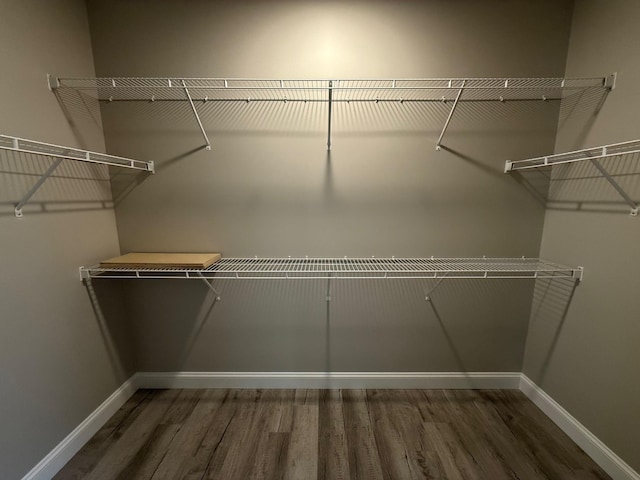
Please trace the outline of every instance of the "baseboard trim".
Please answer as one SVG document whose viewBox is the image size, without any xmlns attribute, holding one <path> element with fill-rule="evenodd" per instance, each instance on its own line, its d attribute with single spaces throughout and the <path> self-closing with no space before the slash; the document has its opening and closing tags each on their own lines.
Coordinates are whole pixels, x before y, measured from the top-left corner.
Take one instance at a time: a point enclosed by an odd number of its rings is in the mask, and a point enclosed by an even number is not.
<svg viewBox="0 0 640 480">
<path fill-rule="evenodd" d="M 341 388 L 349 389 L 362 388 L 405 388 L 428 389 L 519 389 L 521 373 L 517 372 L 442 372 L 435 373 L 423 372 L 254 372 L 138 372 L 135 376 L 136 385 L 140 388 Z"/>
<path fill-rule="evenodd" d="M 135 383 L 134 376 L 124 383 L 81 423 L 29 472 L 21 480 L 49 480 L 54 477 L 67 462 L 80 450 L 136 391 L 138 387 Z"/>
<path fill-rule="evenodd" d="M 520 390 L 536 405 L 604 470 L 615 480 L 640 480 L 640 475 L 609 448 L 557 402 L 524 374 L 521 374 Z"/>
<path fill-rule="evenodd" d="M 640 475 L 551 397 L 525 375 L 518 372 L 438 372 L 274 372 L 137 372 L 111 395 L 27 474 L 21 480 L 49 480 L 72 458 L 123 404 L 140 388 L 158 389 L 165 388 L 406 388 L 431 389 L 519 389 L 615 480 L 640 480 Z"/>
</svg>

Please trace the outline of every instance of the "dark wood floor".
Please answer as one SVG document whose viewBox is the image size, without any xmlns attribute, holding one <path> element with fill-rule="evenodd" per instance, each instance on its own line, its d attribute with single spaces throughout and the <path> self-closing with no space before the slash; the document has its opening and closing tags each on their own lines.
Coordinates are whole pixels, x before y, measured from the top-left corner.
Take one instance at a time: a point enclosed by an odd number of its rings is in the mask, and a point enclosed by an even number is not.
<svg viewBox="0 0 640 480">
<path fill-rule="evenodd" d="M 448 479 L 471 480 L 530 479 L 589 480 L 610 478 L 518 390 L 218 390 L 139 390 L 126 404 L 63 469 L 54 479 L 172 479 L 200 480 L 209 479 L 367 479 Z"/>
</svg>

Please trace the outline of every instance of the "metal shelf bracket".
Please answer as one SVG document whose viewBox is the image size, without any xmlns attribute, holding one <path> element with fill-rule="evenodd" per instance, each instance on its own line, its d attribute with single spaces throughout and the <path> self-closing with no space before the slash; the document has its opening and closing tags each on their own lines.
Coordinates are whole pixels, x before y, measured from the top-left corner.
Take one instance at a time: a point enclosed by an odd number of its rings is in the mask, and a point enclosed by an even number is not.
<svg viewBox="0 0 640 480">
<path fill-rule="evenodd" d="M 221 295 L 219 291 L 213 287 L 212 283 L 209 282 L 202 274 L 203 273 L 198 272 L 198 275 L 209 289 L 214 293 L 216 301 L 220 301 L 221 299 Z"/>
<path fill-rule="evenodd" d="M 425 296 L 425 300 L 430 302 L 431 300 L 431 296 L 440 285 L 446 277 L 446 275 L 450 272 L 446 272 L 444 276 L 442 276 L 430 290 L 426 292 Z"/>
<path fill-rule="evenodd" d="M 182 80 L 182 85 L 196 119 L 197 123 L 205 140 L 205 150 L 211 150 L 211 144 L 202 123 L 196 108 L 189 91 L 184 80 Z"/>
<path fill-rule="evenodd" d="M 91 281 L 91 276 L 89 270 L 87 269 L 83 266 L 79 267 L 79 278 L 81 282 L 87 281 Z"/>
<path fill-rule="evenodd" d="M 639 208 L 637 204 L 624 190 L 619 184 L 596 159 L 592 158 L 591 157 L 590 161 L 603 176 L 613 187 L 620 195 L 631 208 L 630 213 L 631 216 L 637 216 L 638 214 Z M 606 147 L 603 147 L 603 156 L 606 155 Z"/>
<path fill-rule="evenodd" d="M 463 80 L 457 94 L 452 107 L 446 120 L 442 131 L 438 139 L 435 147 L 437 151 L 441 151 L 441 143 L 447 129 L 452 118 L 456 108 L 459 102 L 465 86 L 467 80 Z"/>
<path fill-rule="evenodd" d="M 332 116 L 333 94 L 333 82 L 331 79 L 328 83 L 328 129 L 327 146 L 327 150 L 330 151 L 331 149 L 331 142 Z"/>
<path fill-rule="evenodd" d="M 63 160 L 62 158 L 57 158 L 54 162 L 39 179 L 25 195 L 19 203 L 15 207 L 14 211 L 17 218 L 22 218 L 23 216 L 22 208 L 26 205 L 31 198 L 42 185 L 53 173 Z"/>
</svg>

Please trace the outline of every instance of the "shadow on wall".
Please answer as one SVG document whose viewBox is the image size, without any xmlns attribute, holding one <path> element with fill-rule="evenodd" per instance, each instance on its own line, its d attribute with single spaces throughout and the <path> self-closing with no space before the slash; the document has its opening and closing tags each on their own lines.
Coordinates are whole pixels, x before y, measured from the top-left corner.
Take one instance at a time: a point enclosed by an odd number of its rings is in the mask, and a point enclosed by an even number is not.
<svg viewBox="0 0 640 480">
<path fill-rule="evenodd" d="M 312 137 L 326 134 L 328 127 L 328 103 L 324 101 L 295 101 L 195 100 L 195 107 L 212 144 L 217 135 Z M 337 137 L 366 137 L 386 135 L 399 136 L 424 136 L 433 147 L 452 108 L 452 102 L 439 101 L 341 102 L 333 104 L 332 134 Z M 106 132 L 132 132 L 151 141 L 156 136 L 193 135 L 195 151 L 203 146 L 202 137 L 192 110 L 187 100 L 168 100 L 100 101 Z M 531 125 L 521 126 L 513 119 L 521 116 L 536 115 L 545 110 L 557 108 L 559 101 L 515 100 L 501 102 L 494 100 L 464 102 L 464 95 L 452 118 L 449 132 L 483 134 L 494 132 L 509 135 L 523 128 L 531 129 Z M 99 102 L 90 91 L 64 93 L 58 96 L 68 117 L 74 119 L 94 116 L 94 105 Z"/>
<path fill-rule="evenodd" d="M 221 302 L 202 282 L 170 280 L 123 280 L 125 295 L 137 300 L 129 303 L 136 351 L 139 355 L 137 369 L 147 371 L 319 371 L 331 372 L 354 371 L 520 371 L 533 286 L 533 280 L 445 280 L 425 301 L 425 294 L 434 288 L 435 280 L 344 280 L 289 280 L 219 280 L 213 284 L 221 293 Z"/>
<path fill-rule="evenodd" d="M 541 359 L 537 372 L 533 372 L 531 378 L 535 378 L 538 384 L 542 384 L 553 358 L 557 344 L 562 336 L 562 332 L 576 289 L 580 283 L 569 279 L 559 279 L 555 280 L 545 279 L 538 279 L 535 284 L 529 332 L 537 337 L 544 336 L 544 342 L 536 341 L 536 345 L 548 345 L 548 351 L 535 354 Z"/>
<path fill-rule="evenodd" d="M 123 286 L 121 282 L 110 280 L 104 280 L 97 282 L 83 280 L 84 284 L 92 306 L 97 324 L 98 324 L 113 371 L 119 380 L 126 381 L 135 371 L 132 336 L 129 320 L 124 303 Z"/>
</svg>

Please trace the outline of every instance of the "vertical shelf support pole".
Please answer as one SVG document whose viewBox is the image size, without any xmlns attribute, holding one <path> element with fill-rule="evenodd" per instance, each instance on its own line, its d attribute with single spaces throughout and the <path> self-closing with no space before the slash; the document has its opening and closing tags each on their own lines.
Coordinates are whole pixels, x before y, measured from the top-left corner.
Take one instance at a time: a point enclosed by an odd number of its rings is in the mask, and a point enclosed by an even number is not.
<svg viewBox="0 0 640 480">
<path fill-rule="evenodd" d="M 622 197 L 625 201 L 631 208 L 630 215 L 633 216 L 637 216 L 639 209 L 638 204 L 632 199 L 606 170 L 602 165 L 602 164 L 595 159 L 591 158 L 590 160 L 592 164 L 596 167 L 603 176 L 614 188 Z"/>
<path fill-rule="evenodd" d="M 330 273 L 327 279 L 326 298 L 327 305 L 329 305 L 329 304 L 331 300 L 331 284 L 332 276 Z"/>
<path fill-rule="evenodd" d="M 182 80 L 182 85 L 187 97 L 200 129 L 206 143 L 205 148 L 207 150 L 211 150 L 211 144 L 202 123 L 195 106 L 189 91 L 184 80 Z"/>
<path fill-rule="evenodd" d="M 330 79 L 328 89 L 328 131 L 327 146 L 327 150 L 331 151 L 331 139 L 332 117 L 332 111 L 333 89 L 333 81 Z"/>
<path fill-rule="evenodd" d="M 441 150 L 441 143 L 447 129 L 451 120 L 458 103 L 463 92 L 465 86 L 466 80 L 463 80 L 459 90 L 454 101 L 454 103 L 449 114 L 442 131 L 437 141 L 436 146 L 437 151 Z"/>
<path fill-rule="evenodd" d="M 27 193 L 22 199 L 15 207 L 15 215 L 18 219 L 23 217 L 22 209 L 28 202 L 31 198 L 42 185 L 53 173 L 60 164 L 64 158 L 57 158 L 54 162 L 40 178 L 36 183 Z"/>
</svg>

